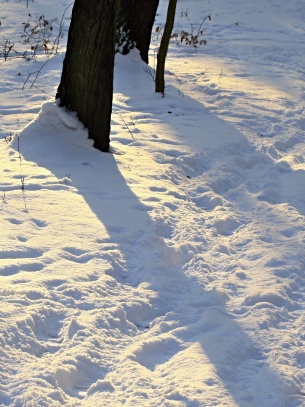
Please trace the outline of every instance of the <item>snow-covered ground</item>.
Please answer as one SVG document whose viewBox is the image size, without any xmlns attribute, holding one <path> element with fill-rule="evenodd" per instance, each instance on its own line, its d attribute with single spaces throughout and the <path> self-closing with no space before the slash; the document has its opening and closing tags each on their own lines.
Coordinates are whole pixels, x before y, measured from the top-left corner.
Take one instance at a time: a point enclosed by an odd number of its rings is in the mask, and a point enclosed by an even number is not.
<svg viewBox="0 0 305 407">
<path fill-rule="evenodd" d="M 0 406 L 31 407 L 85 406 L 198 407 L 222 406 L 255 407 L 305 407 L 305 71 L 305 8 L 302 0 L 212 0 L 178 0 L 175 30 L 197 33 L 201 23 L 207 45 L 187 46 L 172 40 L 168 57 L 165 99 L 155 93 L 152 77 L 158 38 L 154 34 L 149 68 L 141 62 L 136 51 L 125 57 L 117 54 L 110 154 L 104 154 L 92 148 L 85 131 L 74 115 L 58 107 L 54 98 L 59 79 L 71 9 L 67 0 L 34 0 L 26 7 L 26 1 L 0 0 L 0 53 L 12 43 L 17 51 L 29 49 L 30 45 L 19 43 L 30 12 L 32 25 L 41 15 L 53 21 L 55 39 L 65 9 L 63 34 L 58 55 L 47 58 L 38 49 L 36 58 L 1 58 L 0 71 L 0 215 L 0 293 L 1 297 Z M 164 24 L 167 1 L 161 0 L 155 27 Z"/>
</svg>

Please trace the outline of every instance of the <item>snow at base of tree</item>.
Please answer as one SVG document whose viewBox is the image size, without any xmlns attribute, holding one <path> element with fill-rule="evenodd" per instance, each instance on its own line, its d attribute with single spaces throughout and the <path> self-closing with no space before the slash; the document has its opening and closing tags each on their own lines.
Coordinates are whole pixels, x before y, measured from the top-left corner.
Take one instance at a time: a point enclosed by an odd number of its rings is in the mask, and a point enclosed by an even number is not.
<svg viewBox="0 0 305 407">
<path fill-rule="evenodd" d="M 305 11 L 302 0 L 213 1 L 179 0 L 175 30 L 197 30 L 203 19 L 205 45 L 196 47 L 171 42 L 168 58 L 165 97 L 155 93 L 152 78 L 157 37 L 152 42 L 149 68 L 142 62 L 136 49 L 126 56 L 116 54 L 115 89 L 111 130 L 111 153 L 102 153 L 94 149 L 85 129 L 74 114 L 59 107 L 54 97 L 59 81 L 64 51 L 63 38 L 58 56 L 51 57 L 32 86 L 35 75 L 26 80 L 29 74 L 38 70 L 47 59 L 42 54 L 28 60 L 13 58 L 1 63 L 0 192 L 0 319 L 1 407 L 101 407 L 105 406 L 178 407 L 226 406 L 231 407 L 300 407 L 305 405 L 305 142 L 305 99 L 304 95 Z M 28 11 L 25 2 L 10 1 L 1 3 L 1 28 L 3 37 L 17 40 L 29 13 L 59 19 L 68 4 L 65 0 L 29 2 Z M 163 0 L 154 25 L 164 25 L 167 2 Z"/>
</svg>

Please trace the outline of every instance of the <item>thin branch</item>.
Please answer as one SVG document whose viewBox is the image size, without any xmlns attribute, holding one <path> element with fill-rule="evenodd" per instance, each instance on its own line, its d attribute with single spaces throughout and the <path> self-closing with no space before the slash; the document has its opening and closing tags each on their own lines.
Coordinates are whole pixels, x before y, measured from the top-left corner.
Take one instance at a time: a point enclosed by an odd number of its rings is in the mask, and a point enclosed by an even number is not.
<svg viewBox="0 0 305 407">
<path fill-rule="evenodd" d="M 207 69 L 205 69 L 205 71 L 198 76 L 193 82 L 194 83 L 195 83 L 203 76 L 204 76 L 207 71 Z"/>
<path fill-rule="evenodd" d="M 59 26 L 60 27 L 58 36 L 55 38 L 54 43 L 55 53 L 59 52 L 58 51 L 60 36 L 61 38 L 63 27 L 63 22 L 65 15 L 67 11 L 74 3 L 74 1 L 68 5 L 64 11 L 62 16 L 61 19 Z"/>
<path fill-rule="evenodd" d="M 25 88 L 26 83 L 28 82 L 31 76 L 36 74 L 36 75 L 30 87 L 30 88 L 34 87 L 34 85 L 41 71 L 47 63 L 53 59 L 54 59 L 55 56 L 53 56 L 53 57 L 49 59 L 41 66 L 39 70 L 35 71 L 36 72 L 29 73 L 23 85 L 22 90 L 26 89 Z"/>
<path fill-rule="evenodd" d="M 125 120 L 123 116 L 119 113 L 117 113 L 120 117 L 128 131 L 133 139 L 134 139 L 134 136 L 128 125 Z"/>
</svg>

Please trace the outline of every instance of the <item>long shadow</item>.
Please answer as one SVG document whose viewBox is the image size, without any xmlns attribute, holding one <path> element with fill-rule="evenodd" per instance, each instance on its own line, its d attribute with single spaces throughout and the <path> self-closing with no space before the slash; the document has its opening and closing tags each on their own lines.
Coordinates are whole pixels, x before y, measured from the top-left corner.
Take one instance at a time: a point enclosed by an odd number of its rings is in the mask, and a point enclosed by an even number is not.
<svg viewBox="0 0 305 407">
<path fill-rule="evenodd" d="M 185 307 L 177 309 L 175 316 L 186 328 L 185 341 L 199 343 L 210 362 L 214 366 L 222 384 L 237 406 L 258 406 L 256 396 L 249 388 L 245 389 L 235 379 L 237 371 L 239 376 L 250 375 L 249 383 L 254 383 L 258 373 L 251 364 L 252 357 L 259 362 L 259 367 L 263 372 L 260 378 L 269 383 L 281 393 L 282 382 L 274 370 L 262 358 L 259 347 L 226 310 L 217 292 L 207 292 L 184 274 L 182 265 L 163 255 L 166 250 L 165 244 L 156 240 L 152 247 L 147 246 L 146 235 L 154 235 L 155 225 L 149 213 L 151 208 L 142 203 L 130 187 L 118 168 L 115 154 L 104 154 L 89 148 L 83 132 L 66 127 L 58 117 L 57 109 L 50 105 L 39 117 L 21 132 L 19 149 L 25 160 L 32 161 L 49 170 L 56 178 L 61 179 L 67 175 L 71 178 L 76 192 L 82 196 L 103 227 L 107 229 L 109 235 L 108 240 L 117 243 L 125 262 L 125 272 L 113 276 L 123 282 L 134 283 L 132 274 L 137 267 L 137 256 L 141 255 L 141 262 L 146 261 L 147 269 L 142 272 L 137 271 L 139 277 L 137 283 L 149 281 L 153 290 L 157 292 L 159 299 L 159 310 L 154 317 L 170 311 L 172 306 L 179 303 L 179 296 L 183 294 Z M 204 119 L 198 119 L 197 130 L 203 136 L 198 139 L 197 148 L 204 148 L 205 138 L 214 138 L 214 147 L 221 146 L 222 135 L 218 140 L 219 132 L 226 131 L 229 138 L 236 131 L 215 117 L 210 116 L 209 124 L 214 123 L 210 134 L 204 130 Z M 169 124 L 177 134 L 181 128 L 181 122 L 175 124 L 175 120 L 188 120 L 187 114 L 182 118 L 176 115 Z M 198 102 L 188 99 L 197 114 L 204 111 Z M 247 142 L 241 134 L 235 134 L 235 141 Z M 165 273 L 168 277 L 158 282 L 157 276 Z M 234 361 L 246 361 L 250 363 L 241 363 L 233 369 Z M 191 297 L 195 289 L 198 295 L 195 300 Z M 194 323 L 194 309 L 196 309 L 197 322 Z M 173 284 L 163 287 L 164 280 Z M 206 366 L 198 364 L 197 368 L 204 370 Z M 179 350 L 174 347 L 172 356 Z M 147 355 L 143 360 L 149 359 L 149 347 Z M 182 140 L 178 136 L 177 145 Z M 259 383 L 254 392 L 259 391 Z M 240 371 L 248 366 L 249 370 Z M 264 405 L 271 407 L 268 401 Z M 190 286 L 190 294 L 186 294 Z M 250 392 L 253 402 L 249 396 Z"/>
</svg>

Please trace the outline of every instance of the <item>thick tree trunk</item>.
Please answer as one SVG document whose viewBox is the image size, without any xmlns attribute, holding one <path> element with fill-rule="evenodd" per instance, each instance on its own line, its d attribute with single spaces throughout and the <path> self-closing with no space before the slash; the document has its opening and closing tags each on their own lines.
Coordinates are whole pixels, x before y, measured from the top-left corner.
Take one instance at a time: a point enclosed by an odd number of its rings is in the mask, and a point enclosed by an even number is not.
<svg viewBox="0 0 305 407">
<path fill-rule="evenodd" d="M 177 0 L 169 0 L 166 23 L 164 29 L 163 35 L 161 41 L 159 51 L 157 55 L 157 63 L 155 83 L 155 92 L 161 92 L 164 96 L 165 84 L 164 76 L 165 68 L 165 62 L 167 54 L 170 39 L 173 28 L 174 23 Z"/>
<path fill-rule="evenodd" d="M 63 66 L 61 81 L 55 98 L 60 98 L 60 105 L 77 113 L 79 118 L 88 129 L 90 138 L 94 139 L 94 146 L 102 151 L 109 152 L 110 125 L 112 104 L 115 43 L 116 30 L 119 0 L 75 0 L 70 28 L 68 37 L 67 50 Z"/>
<path fill-rule="evenodd" d="M 118 40 L 120 44 L 121 52 L 126 55 L 132 47 L 136 46 L 140 53 L 142 60 L 148 63 L 148 54 L 151 37 L 151 34 L 159 2 L 159 0 L 122 0 L 120 8 L 118 27 L 119 34 L 118 35 Z"/>
</svg>

